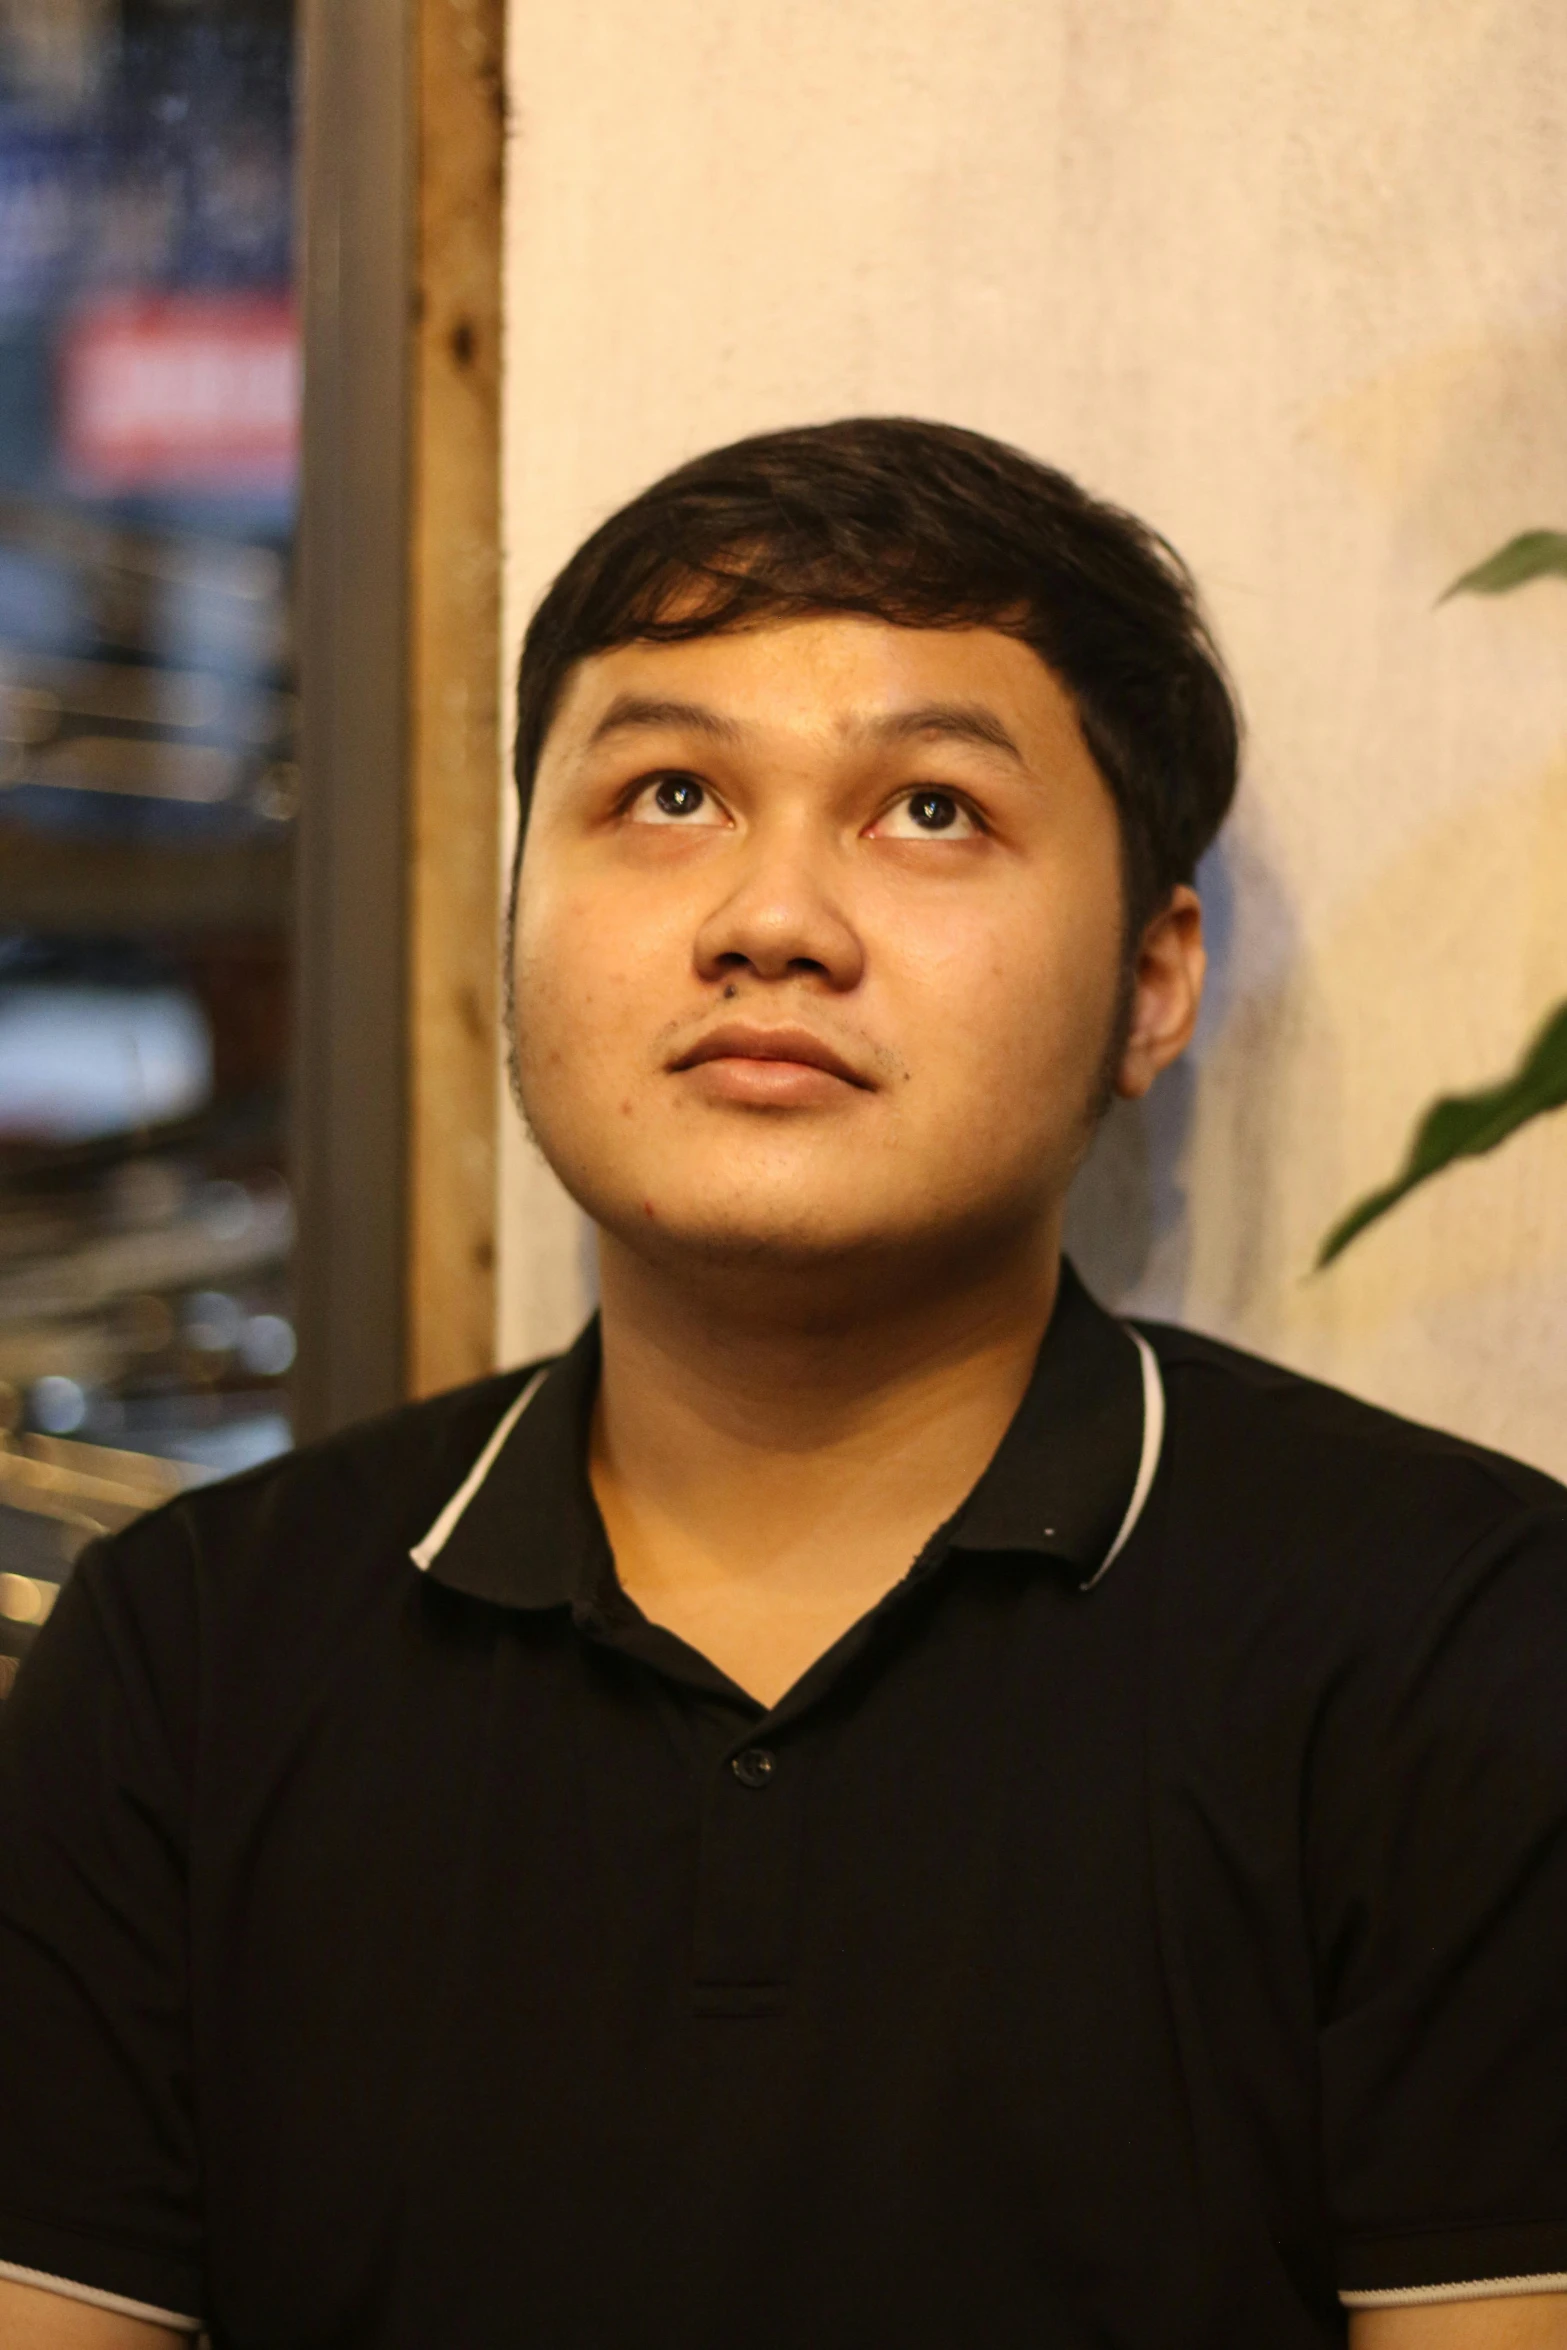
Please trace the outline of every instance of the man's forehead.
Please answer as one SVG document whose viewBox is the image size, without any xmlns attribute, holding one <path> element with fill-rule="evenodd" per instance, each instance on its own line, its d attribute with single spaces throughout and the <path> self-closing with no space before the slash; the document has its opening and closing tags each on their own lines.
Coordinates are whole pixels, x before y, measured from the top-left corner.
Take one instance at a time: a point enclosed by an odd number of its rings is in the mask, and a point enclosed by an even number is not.
<svg viewBox="0 0 1567 2350">
<path fill-rule="evenodd" d="M 1069 695 L 1031 647 L 995 628 L 913 628 L 856 615 L 832 614 L 783 619 L 671 642 L 634 641 L 583 657 L 570 674 L 551 731 L 559 746 L 581 750 L 618 733 L 663 727 L 734 740 L 779 724 L 830 732 L 841 738 L 947 733 L 1014 753 L 1022 733 L 1077 726 Z"/>
</svg>

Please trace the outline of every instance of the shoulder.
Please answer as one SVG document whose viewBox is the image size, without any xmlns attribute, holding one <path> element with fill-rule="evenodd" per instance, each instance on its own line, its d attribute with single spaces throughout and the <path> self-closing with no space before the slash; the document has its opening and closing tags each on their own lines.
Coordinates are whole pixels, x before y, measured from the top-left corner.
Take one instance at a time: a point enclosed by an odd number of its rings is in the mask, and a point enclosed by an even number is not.
<svg viewBox="0 0 1567 2350">
<path fill-rule="evenodd" d="M 255 1527 L 264 1536 L 330 1526 L 335 1540 L 352 1544 L 415 1541 L 467 1472 L 520 1391 L 544 1364 L 534 1362 L 401 1407 L 301 1448 L 246 1473 L 203 1488 L 171 1505 L 172 1514 L 183 1517 L 198 1544 Z"/>
<path fill-rule="evenodd" d="M 541 1365 L 534 1363 L 401 1407 L 244 1472 L 178 1497 L 85 1553 L 73 1581 L 84 1587 L 79 1596 L 107 1618 L 137 1617 L 210 1650 L 225 1639 L 262 1633 L 269 1648 L 342 1630 L 346 1614 L 406 1589 L 413 1575 L 409 1552 L 461 1482 L 516 1396 Z"/>
<path fill-rule="evenodd" d="M 1300 1830 L 1316 1858 L 1319 1914 L 1336 1916 L 1366 1882 L 1368 1838 L 1385 1859 L 1418 1816 L 1436 1886 L 1457 1884 L 1451 1848 L 1483 1857 L 1507 1833 L 1560 1837 L 1567 1752 L 1560 1660 L 1567 1651 L 1567 1490 L 1541 1471 L 1186 1330 L 1152 1326 L 1145 1332 L 1159 1359 L 1168 1405 L 1167 1437 L 1140 1580 L 1158 1619 L 1155 1677 L 1164 1736 L 1201 1805 L 1220 1806 L 1231 1836 L 1260 1816 L 1273 1840 Z"/>
<path fill-rule="evenodd" d="M 220 1788 L 227 1804 L 273 1783 L 316 1720 L 343 1714 L 363 1732 L 365 1720 L 397 1719 L 408 1688 L 409 1632 L 436 1601 L 409 1553 L 466 1474 L 537 1365 L 531 1365 L 395 1411 L 169 1503 L 84 1550 L 0 1715 L 0 1786 L 86 1786 L 104 1763 L 179 1847 L 193 1790 Z"/>
<path fill-rule="evenodd" d="M 1222 1581 L 1302 1582 L 1398 1616 L 1404 1604 L 1429 1599 L 1462 1561 L 1528 1542 L 1567 1565 L 1567 1489 L 1543 1471 L 1447 1432 L 1419 1424 L 1266 1360 L 1181 1327 L 1139 1324 L 1158 1357 L 1168 1404 L 1167 1524 L 1184 1547 L 1199 1546 Z"/>
<path fill-rule="evenodd" d="M 1141 1321 L 1136 1325 L 1157 1354 L 1172 1409 L 1193 1440 L 1227 1456 L 1248 1455 L 1260 1446 L 1270 1474 L 1291 1466 L 1298 1476 L 1318 1478 L 1333 1468 L 1349 1469 L 1398 1491 L 1435 1479 L 1448 1490 L 1469 1489 L 1501 1509 L 1567 1506 L 1567 1488 L 1545 1471 L 1454 1434 L 1409 1419 L 1321 1381 L 1181 1326 Z"/>
</svg>

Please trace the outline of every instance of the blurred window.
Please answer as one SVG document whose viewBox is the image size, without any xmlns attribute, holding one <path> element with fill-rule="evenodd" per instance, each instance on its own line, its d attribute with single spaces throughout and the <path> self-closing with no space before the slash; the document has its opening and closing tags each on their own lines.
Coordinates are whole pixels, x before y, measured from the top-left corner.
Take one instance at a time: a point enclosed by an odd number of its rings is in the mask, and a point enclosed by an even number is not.
<svg viewBox="0 0 1567 2350">
<path fill-rule="evenodd" d="M 291 1210 L 285 1165 L 290 837 L 299 786 L 290 604 L 299 436 L 299 347 L 292 287 L 293 8 L 283 0 L 0 0 L 0 1691 L 81 1541 L 186 1479 L 249 1464 L 289 1442 Z"/>
</svg>

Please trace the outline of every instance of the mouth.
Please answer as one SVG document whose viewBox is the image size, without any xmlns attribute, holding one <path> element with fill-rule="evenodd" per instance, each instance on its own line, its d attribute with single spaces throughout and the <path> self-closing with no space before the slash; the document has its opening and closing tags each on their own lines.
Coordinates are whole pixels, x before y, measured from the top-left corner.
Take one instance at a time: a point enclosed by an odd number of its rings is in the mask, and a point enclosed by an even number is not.
<svg viewBox="0 0 1567 2350">
<path fill-rule="evenodd" d="M 709 1080 L 731 1099 L 770 1102 L 816 1099 L 841 1087 L 873 1091 L 873 1083 L 820 1036 L 806 1028 L 736 1022 L 713 1029 L 668 1064 L 675 1073 L 702 1070 L 710 1072 Z"/>
</svg>

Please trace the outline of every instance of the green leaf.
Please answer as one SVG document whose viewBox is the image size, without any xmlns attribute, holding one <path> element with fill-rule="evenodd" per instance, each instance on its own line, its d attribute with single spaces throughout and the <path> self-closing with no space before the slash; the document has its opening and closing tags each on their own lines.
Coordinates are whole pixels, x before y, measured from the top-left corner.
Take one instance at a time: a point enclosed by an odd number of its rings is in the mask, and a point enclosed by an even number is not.
<svg viewBox="0 0 1567 2350">
<path fill-rule="evenodd" d="M 1487 1154 L 1531 1119 L 1567 1106 L 1567 1005 L 1566 1001 L 1553 1012 L 1513 1072 L 1497 1085 L 1471 1094 L 1441 1098 L 1428 1109 L 1417 1128 L 1402 1168 L 1393 1181 L 1364 1198 L 1332 1228 L 1319 1250 L 1317 1270 L 1324 1268 L 1367 1228 L 1415 1188 L 1459 1158 Z"/>
<path fill-rule="evenodd" d="M 1547 530 L 1533 530 L 1516 536 L 1483 563 L 1462 574 L 1444 592 L 1439 603 L 1461 593 L 1500 594 L 1549 574 L 1567 577 L 1567 533 Z"/>
</svg>

